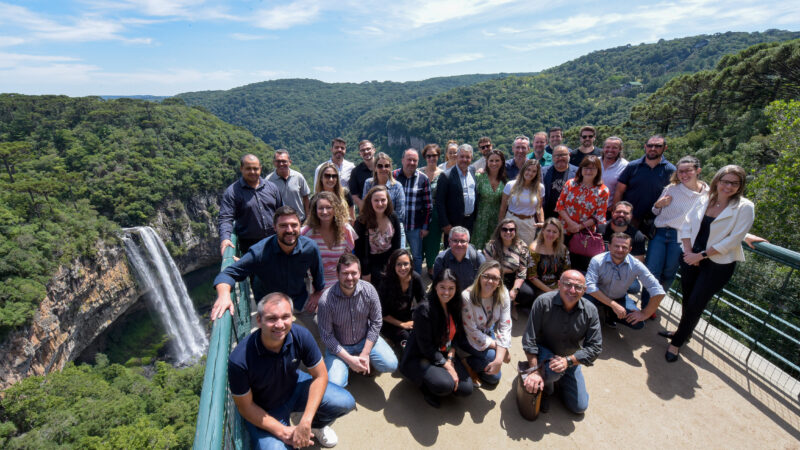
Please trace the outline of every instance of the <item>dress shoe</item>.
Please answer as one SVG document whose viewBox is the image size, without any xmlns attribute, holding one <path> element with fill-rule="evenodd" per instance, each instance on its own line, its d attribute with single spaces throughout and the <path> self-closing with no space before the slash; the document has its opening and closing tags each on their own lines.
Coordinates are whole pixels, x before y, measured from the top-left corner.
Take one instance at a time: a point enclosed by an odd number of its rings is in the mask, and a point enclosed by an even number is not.
<svg viewBox="0 0 800 450">
<path fill-rule="evenodd" d="M 665 354 L 665 357 L 666 361 L 670 363 L 676 362 L 679 358 L 678 353 L 671 353 L 668 348 Z"/>
<path fill-rule="evenodd" d="M 670 339 L 674 336 L 674 332 L 664 330 L 662 331 L 658 331 L 657 335 Z"/>
</svg>

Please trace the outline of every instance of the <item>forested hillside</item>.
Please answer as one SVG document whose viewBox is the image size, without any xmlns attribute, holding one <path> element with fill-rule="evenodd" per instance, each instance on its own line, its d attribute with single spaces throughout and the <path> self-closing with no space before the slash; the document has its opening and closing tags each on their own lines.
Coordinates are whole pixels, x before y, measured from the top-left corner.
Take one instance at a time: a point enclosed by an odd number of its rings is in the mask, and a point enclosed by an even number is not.
<svg viewBox="0 0 800 450">
<path fill-rule="evenodd" d="M 257 83 L 225 91 L 191 92 L 177 95 L 189 105 L 200 105 L 227 122 L 242 126 L 275 148 L 285 148 L 290 150 L 297 170 L 309 175 L 317 164 L 328 158 L 331 139 L 338 136 L 346 136 L 351 143 L 350 150 L 355 149 L 355 141 L 360 135 L 352 125 L 364 114 L 377 108 L 386 107 L 394 108 L 419 98 L 425 98 L 458 87 L 505 76 L 505 74 L 467 75 L 436 78 L 415 82 L 404 82 L 327 83 L 308 79 L 286 79 Z"/>
<path fill-rule="evenodd" d="M 530 134 L 556 125 L 568 128 L 588 124 L 608 126 L 622 124 L 628 117 L 632 106 L 676 76 L 713 67 L 726 54 L 737 52 L 757 43 L 779 41 L 800 37 L 800 33 L 771 30 L 763 33 L 729 33 L 698 36 L 598 51 L 531 76 L 513 76 L 459 88 L 396 108 L 386 108 L 371 113 L 371 120 L 357 123 L 362 131 L 381 146 L 387 146 L 386 138 L 418 137 L 428 142 L 445 142 L 451 138 L 473 142 L 483 135 L 488 135 L 504 149 L 509 150 L 513 137 L 520 133 Z M 567 143 L 572 146 L 578 145 L 575 138 Z"/>
<path fill-rule="evenodd" d="M 668 136 L 670 143 L 669 156 L 674 160 L 685 154 L 694 154 L 704 163 L 705 176 L 710 177 L 716 169 L 726 164 L 738 164 L 754 175 L 754 184 L 749 192 L 757 202 L 757 217 L 755 230 L 779 245 L 797 249 L 796 237 L 800 230 L 800 217 L 796 209 L 797 195 L 800 190 L 800 178 L 793 166 L 797 161 L 797 135 L 800 131 L 798 102 L 792 100 L 800 99 L 800 39 L 782 43 L 759 44 L 738 53 L 725 56 L 714 69 L 675 78 L 635 107 L 627 124 L 632 136 L 658 132 Z"/>
<path fill-rule="evenodd" d="M 0 281 L 0 341 L 11 328 L 27 325 L 45 294 L 45 286 L 59 264 L 70 265 L 76 257 L 92 255 L 97 239 L 113 239 L 117 227 L 146 224 L 161 204 L 169 198 L 187 199 L 198 192 L 219 192 L 237 177 L 238 161 L 243 153 L 252 152 L 268 160 L 270 148 L 247 131 L 223 122 L 207 112 L 182 105 L 183 101 L 167 99 L 162 103 L 125 99 L 106 101 L 96 98 L 70 98 L 63 96 L 0 95 Z"/>
</svg>

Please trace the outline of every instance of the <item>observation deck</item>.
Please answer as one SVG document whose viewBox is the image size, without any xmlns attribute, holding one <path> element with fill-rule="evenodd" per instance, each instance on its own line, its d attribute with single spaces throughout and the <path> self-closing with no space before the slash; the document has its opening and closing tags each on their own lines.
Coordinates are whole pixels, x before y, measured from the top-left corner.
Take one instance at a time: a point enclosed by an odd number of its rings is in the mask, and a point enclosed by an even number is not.
<svg viewBox="0 0 800 450">
<path fill-rule="evenodd" d="M 681 350 L 680 361 L 670 364 L 663 359 L 668 341 L 656 334 L 661 329 L 675 330 L 682 306 L 674 289 L 660 306 L 657 320 L 648 322 L 643 330 L 632 330 L 622 326 L 612 330 L 603 326 L 603 350 L 593 366 L 582 368 L 590 397 L 588 410 L 582 415 L 571 414 L 555 396 L 549 410 L 532 423 L 522 418 L 517 409 L 514 391 L 515 374 L 512 365 L 504 364 L 502 378 L 495 390 L 478 389 L 468 398 L 443 398 L 440 410 L 428 406 L 418 389 L 398 373 L 370 376 L 351 375 L 348 388 L 357 402 L 357 409 L 332 424 L 339 437 L 339 448 L 407 449 L 425 447 L 448 448 L 528 448 L 537 443 L 558 447 L 630 448 L 644 446 L 659 448 L 800 448 L 800 342 L 798 286 L 800 254 L 768 244 L 757 244 L 724 292 L 710 303 L 691 340 Z M 248 288 L 238 287 L 237 327 L 227 315 L 214 325 L 194 448 L 248 448 L 247 437 L 227 390 L 227 354 L 237 335 L 249 332 L 249 318 L 240 308 L 247 305 Z M 522 316 L 512 325 L 512 362 L 525 359 L 520 341 L 526 322 Z M 744 300 L 757 294 L 760 303 Z M 223 336 L 226 328 L 230 334 L 229 341 Z"/>
</svg>

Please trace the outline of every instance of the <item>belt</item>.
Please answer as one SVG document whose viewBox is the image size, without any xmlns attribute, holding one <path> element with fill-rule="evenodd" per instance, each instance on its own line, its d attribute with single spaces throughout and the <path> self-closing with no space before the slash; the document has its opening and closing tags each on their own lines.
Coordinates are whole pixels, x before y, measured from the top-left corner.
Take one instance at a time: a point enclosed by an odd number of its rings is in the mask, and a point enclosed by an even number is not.
<svg viewBox="0 0 800 450">
<path fill-rule="evenodd" d="M 534 217 L 534 215 L 522 215 L 514 213 L 510 211 L 507 211 L 511 214 L 516 217 L 526 220 Z"/>
</svg>

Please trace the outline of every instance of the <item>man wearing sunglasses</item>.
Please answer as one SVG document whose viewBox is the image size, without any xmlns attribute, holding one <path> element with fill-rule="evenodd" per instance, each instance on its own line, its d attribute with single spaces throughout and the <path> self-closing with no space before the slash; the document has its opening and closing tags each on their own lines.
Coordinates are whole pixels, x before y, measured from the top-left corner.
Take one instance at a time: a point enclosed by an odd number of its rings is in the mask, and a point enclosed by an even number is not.
<svg viewBox="0 0 800 450">
<path fill-rule="evenodd" d="M 493 145 L 489 137 L 483 136 L 478 141 L 478 148 L 481 154 L 481 158 L 474 162 L 471 166 L 475 171 L 481 170 L 485 170 L 486 166 L 486 161 L 488 157 L 489 152 L 493 149 Z"/>
<path fill-rule="evenodd" d="M 580 146 L 571 152 L 569 163 L 579 168 L 581 162 L 586 156 L 591 155 L 597 156 L 598 158 L 602 158 L 602 150 L 594 145 L 596 137 L 596 131 L 594 127 L 590 126 L 585 126 L 580 129 Z"/>
<path fill-rule="evenodd" d="M 549 411 L 549 396 L 553 394 L 556 386 L 560 387 L 560 395 L 565 406 L 573 413 L 582 414 L 588 407 L 589 397 L 581 370 L 581 365 L 591 366 L 602 350 L 602 335 L 596 307 L 582 296 L 586 288 L 586 280 L 580 272 L 575 270 L 568 270 L 563 273 L 559 281 L 559 289 L 539 296 L 533 305 L 522 340 L 523 349 L 531 368 L 538 367 L 540 361 L 542 366 L 525 377 L 524 386 L 527 391 L 534 394 L 543 391 L 544 395 L 541 404 L 541 412 Z"/>
<path fill-rule="evenodd" d="M 676 171 L 676 167 L 664 158 L 663 154 L 667 148 L 667 143 L 664 137 L 659 135 L 654 135 L 648 139 L 645 145 L 645 155 L 629 163 L 619 176 L 614 197 L 614 205 L 623 199 L 633 205 L 633 213 L 632 224 L 638 228 L 647 236 L 652 236 L 654 215 L 651 210 L 653 205 L 658 199 L 664 187 L 668 184 L 672 174 Z"/>
</svg>

